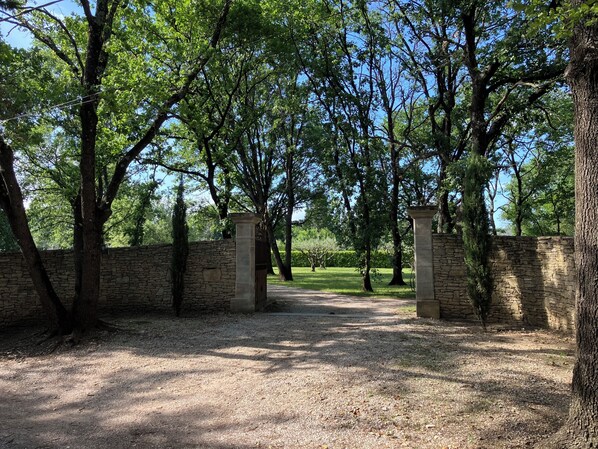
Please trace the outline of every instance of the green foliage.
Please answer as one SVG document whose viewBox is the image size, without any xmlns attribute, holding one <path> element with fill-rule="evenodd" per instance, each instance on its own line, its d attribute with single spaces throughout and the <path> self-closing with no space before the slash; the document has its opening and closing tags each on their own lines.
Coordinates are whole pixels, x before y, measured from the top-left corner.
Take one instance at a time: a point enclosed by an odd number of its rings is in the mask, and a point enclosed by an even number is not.
<svg viewBox="0 0 598 449">
<path fill-rule="evenodd" d="M 529 27 L 529 34 L 536 34 L 547 33 L 565 39 L 571 38 L 574 27 L 578 25 L 587 26 L 591 26 L 596 24 L 598 20 L 598 3 L 592 0 L 579 2 L 574 5 L 571 0 L 564 0 L 548 2 L 541 0 L 515 0 L 513 4 L 514 9 L 520 12 L 525 12 L 532 20 Z"/>
<path fill-rule="evenodd" d="M 450 215 L 454 216 L 464 182 L 476 180 L 468 175 L 451 179 L 449 165 L 465 154 L 473 126 L 468 118 L 473 94 L 471 75 L 466 69 L 462 11 L 477 7 L 475 42 L 478 74 L 490 73 L 494 81 L 485 87 L 487 129 L 499 129 L 493 124 L 519 119 L 524 127 L 530 124 L 520 112 L 529 109 L 529 93 L 552 89 L 551 83 L 533 82 L 533 76 L 562 57 L 562 44 L 543 26 L 533 32 L 526 25 L 535 14 L 540 24 L 552 12 L 538 2 L 355 2 L 235 0 L 218 49 L 208 49 L 207 38 L 221 9 L 222 1 L 190 0 L 176 4 L 162 0 L 150 3 L 134 0 L 119 10 L 105 53 L 110 63 L 102 75 L 98 105 L 97 194 L 101 198 L 119 159 L 142 137 L 170 94 L 185 83 L 185 76 L 207 55 L 210 59 L 190 85 L 190 94 L 168 111 L 167 129 L 130 167 L 132 175 L 120 187 L 104 237 L 107 246 L 169 242 L 173 227 L 170 219 L 171 197 L 160 192 L 152 193 L 145 166 L 136 162 L 146 158 L 192 174 L 200 189 L 210 190 L 214 206 L 189 203 L 189 239 L 211 239 L 227 231 L 226 215 L 232 207 L 251 208 L 270 217 L 274 235 L 281 235 L 281 224 L 292 209 L 306 205 L 306 225 L 332 231 L 341 244 L 356 251 L 336 252 L 326 265 L 364 267 L 364 255 L 384 241 L 395 218 L 389 217 L 389 198 L 394 174 L 400 178 L 397 221 L 404 223 L 404 206 L 428 203 L 447 191 Z M 1 120 L 31 111 L 36 117 L 3 123 L 12 143 L 19 143 L 19 174 L 26 181 L 27 204 L 35 237 L 43 247 L 69 247 L 72 243 L 72 202 L 79 190 L 80 123 L 77 108 L 47 108 L 82 96 L 81 75 L 63 60 L 84 60 L 88 26 L 82 14 L 64 18 L 65 29 L 37 12 L 30 20 L 52 39 L 65 58 L 59 57 L 40 44 L 31 50 L 16 50 L 0 44 Z M 525 225 L 528 233 L 569 232 L 572 202 L 559 194 L 571 191 L 570 163 L 556 156 L 542 159 L 555 178 L 537 190 Z M 470 229 L 482 215 L 483 191 L 466 185 Z M 371 266 L 390 266 L 390 254 L 374 251 Z M 491 136 L 484 154 L 494 153 L 499 136 Z M 310 265 L 306 257 L 293 252 L 294 265 Z M 519 15 L 513 7 L 525 3 L 536 9 Z M 471 272 L 483 261 L 472 248 Z M 558 216 L 562 220 L 558 231 L 548 225 Z M 385 94 L 394 103 L 383 109 Z M 399 152 L 391 161 L 389 148 Z"/>
<path fill-rule="evenodd" d="M 222 239 L 222 232 L 223 228 L 231 224 L 226 220 L 219 220 L 218 212 L 214 206 L 209 204 L 192 207 L 188 212 L 189 234 L 189 241 L 206 241 Z"/>
<path fill-rule="evenodd" d="M 467 273 L 467 291 L 476 315 L 484 327 L 490 310 L 493 285 L 490 269 L 488 262 L 491 244 L 489 232 L 489 219 L 484 195 L 492 170 L 490 162 L 484 157 L 476 153 L 470 153 L 465 162 L 465 170 L 463 177 L 464 194 L 463 199 L 463 235 L 465 258 Z"/>
<path fill-rule="evenodd" d="M 0 9 L 5 10 L 11 10 L 23 5 L 23 2 L 18 0 L 0 0 Z"/>
<path fill-rule="evenodd" d="M 298 22 L 298 15 L 294 16 L 297 32 L 301 34 L 300 42 L 296 47 L 304 71 L 325 118 L 327 135 L 318 152 L 323 174 L 327 184 L 338 195 L 345 212 L 339 222 L 347 225 L 342 234 L 361 257 L 357 266 L 362 269 L 365 290 L 370 290 L 371 251 L 378 245 L 388 225 L 387 190 L 387 178 L 379 175 L 385 147 L 381 139 L 373 138 L 376 133 L 373 118 L 376 113 L 377 86 L 372 81 L 378 47 L 384 40 L 379 32 L 383 29 L 379 22 L 379 17 L 366 1 L 347 4 L 309 4 L 302 12 L 309 8 L 310 12 Z"/>
<path fill-rule="evenodd" d="M 338 246 L 334 235 L 330 231 L 311 228 L 302 228 L 296 233 L 294 247 L 300 252 L 305 255 L 310 265 L 314 270 L 316 266 L 326 267 L 332 255 Z"/>
<path fill-rule="evenodd" d="M 528 176 L 524 179 L 523 188 L 529 197 L 523 208 L 522 234 L 534 236 L 563 235 L 573 235 L 575 226 L 574 148 L 569 146 L 560 149 L 553 153 L 543 153 L 539 159 L 528 162 L 524 167 Z M 513 223 L 517 214 L 515 203 L 511 202 L 504 207 L 501 217 Z M 513 192 L 517 189 L 513 178 L 506 187 Z"/>
<path fill-rule="evenodd" d="M 4 212 L 0 207 L 0 252 L 5 251 L 14 251 L 20 249 L 13 235 L 6 217 Z"/>
<path fill-rule="evenodd" d="M 181 177 L 177 191 L 177 197 L 172 216 L 172 256 L 171 265 L 172 301 L 173 307 L 177 316 L 180 316 L 181 307 L 184 294 L 184 275 L 186 271 L 189 250 L 188 241 L 188 227 L 186 219 L 186 205 L 184 199 L 184 191 L 183 178 Z"/>
<path fill-rule="evenodd" d="M 508 202 L 502 209 L 502 218 L 512 223 L 514 234 L 517 230 L 517 223 L 521 222 L 521 235 L 573 235 L 575 210 L 573 120 L 572 99 L 563 92 L 555 92 L 545 97 L 542 102 L 543 111 L 532 111 L 525 114 L 508 128 L 503 139 L 507 140 L 504 152 L 512 177 L 504 189 Z M 520 134 L 514 138 L 510 137 L 513 132 Z"/>
<path fill-rule="evenodd" d="M 360 260 L 360 256 L 355 250 L 342 250 L 338 251 L 330 252 L 326 263 L 326 267 L 340 267 L 357 269 L 355 268 L 359 266 Z M 372 266 L 378 268 L 392 268 L 392 253 L 385 251 L 374 251 L 372 254 Z M 291 254 L 293 267 L 311 267 L 311 263 L 307 254 L 298 250 L 294 250 Z M 281 250 L 281 257 L 285 257 L 285 252 Z M 410 266 L 407 262 L 404 266 Z"/>
</svg>

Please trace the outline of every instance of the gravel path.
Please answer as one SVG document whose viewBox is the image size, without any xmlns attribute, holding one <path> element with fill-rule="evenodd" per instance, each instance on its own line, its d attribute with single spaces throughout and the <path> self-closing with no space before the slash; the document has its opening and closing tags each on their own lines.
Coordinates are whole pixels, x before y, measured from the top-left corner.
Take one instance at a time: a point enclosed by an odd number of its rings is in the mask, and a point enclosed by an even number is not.
<svg viewBox="0 0 598 449">
<path fill-rule="evenodd" d="M 4 331 L 0 336 L 0 448 L 381 448 L 527 448 L 557 429 L 566 414 L 572 359 L 572 339 L 544 331 L 494 329 L 485 335 L 473 324 L 415 319 L 413 301 L 393 299 L 365 299 L 270 286 L 270 295 L 278 300 L 270 313 L 187 317 L 142 316 L 110 318 L 122 330 L 101 334 L 79 346 L 47 354 L 47 345 L 35 346 L 30 329 Z"/>
</svg>

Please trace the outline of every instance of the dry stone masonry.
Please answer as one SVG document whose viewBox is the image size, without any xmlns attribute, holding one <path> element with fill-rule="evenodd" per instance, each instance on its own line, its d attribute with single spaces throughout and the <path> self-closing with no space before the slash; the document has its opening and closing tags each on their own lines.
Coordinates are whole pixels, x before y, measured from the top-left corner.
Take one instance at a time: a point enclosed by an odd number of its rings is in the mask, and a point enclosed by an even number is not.
<svg viewBox="0 0 598 449">
<path fill-rule="evenodd" d="M 575 294 L 574 238 L 564 237 L 517 237 L 499 236 L 493 238 L 491 257 L 491 264 L 495 288 L 489 322 L 512 323 L 520 323 L 571 332 L 574 328 Z M 460 236 L 455 235 L 435 234 L 433 238 L 434 282 L 435 297 L 440 303 L 440 315 L 445 318 L 473 319 L 474 315 L 467 297 L 463 244 Z"/>
<path fill-rule="evenodd" d="M 171 245 L 150 246 L 107 249 L 102 256 L 100 309 L 104 311 L 168 311 L 171 307 L 170 265 Z M 228 311 L 235 295 L 236 261 L 235 241 L 230 240 L 190 243 L 185 282 L 185 294 L 183 302 L 183 310 L 210 312 Z M 0 326 L 26 321 L 39 320 L 43 315 L 37 296 L 32 286 L 29 274 L 20 253 L 0 253 Z M 73 256 L 71 251 L 56 250 L 43 252 L 42 257 L 58 294 L 68 303 L 73 294 L 74 284 Z"/>
</svg>

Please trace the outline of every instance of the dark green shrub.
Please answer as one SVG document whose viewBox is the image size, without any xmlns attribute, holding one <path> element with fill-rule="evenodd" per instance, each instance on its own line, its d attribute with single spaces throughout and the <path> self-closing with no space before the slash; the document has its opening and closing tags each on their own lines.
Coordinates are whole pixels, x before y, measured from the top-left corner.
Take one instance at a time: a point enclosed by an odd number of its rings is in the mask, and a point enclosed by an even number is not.
<svg viewBox="0 0 598 449">
<path fill-rule="evenodd" d="M 464 188 L 463 203 L 463 237 L 465 257 L 465 262 L 467 270 L 467 291 L 475 313 L 484 328 L 490 309 L 493 284 L 488 261 L 491 244 L 489 229 L 489 219 L 485 199 L 485 189 L 491 173 L 490 162 L 483 156 L 474 153 L 469 155 L 466 161 L 463 183 Z"/>
<path fill-rule="evenodd" d="M 183 181 L 181 177 L 177 192 L 177 197 L 172 217 L 172 248 L 171 271 L 172 285 L 171 283 L 172 293 L 172 304 L 177 317 L 180 315 L 181 306 L 184 294 L 184 275 L 186 271 L 189 250 L 188 241 L 188 227 L 186 219 L 186 205 L 184 199 L 184 192 Z"/>
</svg>

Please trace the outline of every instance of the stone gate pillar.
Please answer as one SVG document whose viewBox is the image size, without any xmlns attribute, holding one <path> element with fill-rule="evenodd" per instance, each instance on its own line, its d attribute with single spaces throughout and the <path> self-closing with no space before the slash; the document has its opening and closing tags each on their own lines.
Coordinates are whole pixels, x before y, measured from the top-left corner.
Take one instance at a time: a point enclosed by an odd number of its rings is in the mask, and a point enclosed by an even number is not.
<svg viewBox="0 0 598 449">
<path fill-rule="evenodd" d="M 251 313 L 256 311 L 256 226 L 261 220 L 257 214 L 247 213 L 234 213 L 229 215 L 236 226 L 236 268 L 235 295 L 231 302 L 230 306 L 231 312 L 244 313 Z"/>
<path fill-rule="evenodd" d="M 434 295 L 433 255 L 432 240 L 432 220 L 437 210 L 437 206 L 420 206 L 407 209 L 408 214 L 413 220 L 414 239 L 415 271 L 416 296 L 417 306 L 416 308 L 418 317 L 431 318 L 440 319 L 440 306 Z"/>
</svg>

